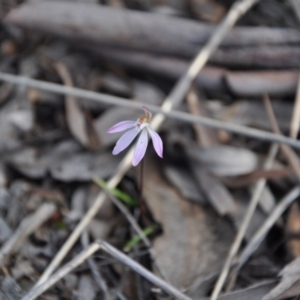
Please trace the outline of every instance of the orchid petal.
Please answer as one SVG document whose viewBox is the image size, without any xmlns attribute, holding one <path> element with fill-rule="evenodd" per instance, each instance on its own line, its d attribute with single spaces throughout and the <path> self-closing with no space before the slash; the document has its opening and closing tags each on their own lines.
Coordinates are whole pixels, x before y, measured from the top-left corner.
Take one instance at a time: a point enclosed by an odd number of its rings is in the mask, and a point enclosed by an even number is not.
<svg viewBox="0 0 300 300">
<path fill-rule="evenodd" d="M 151 121 L 152 115 L 152 114 L 146 106 L 142 106 L 142 108 L 145 112 L 145 114 L 149 123 L 150 119 Z"/>
<path fill-rule="evenodd" d="M 147 148 L 148 142 L 148 133 L 146 129 L 144 129 L 141 134 L 139 138 L 136 146 L 132 163 L 133 166 L 137 166 L 144 156 Z"/>
<path fill-rule="evenodd" d="M 128 131 L 121 136 L 117 142 L 113 150 L 112 154 L 115 155 L 119 154 L 122 151 L 126 148 L 128 147 L 138 134 L 140 130 L 138 128 L 134 127 L 134 128 Z"/>
<path fill-rule="evenodd" d="M 137 121 L 131 121 L 127 120 L 129 121 L 123 121 L 116 124 L 107 130 L 107 133 L 113 133 L 120 132 L 126 130 L 135 126 L 136 122 Z"/>
<path fill-rule="evenodd" d="M 154 130 L 149 127 L 147 127 L 148 130 L 151 136 L 152 140 L 153 146 L 158 156 L 163 157 L 163 145 L 162 141 L 160 137 Z"/>
</svg>

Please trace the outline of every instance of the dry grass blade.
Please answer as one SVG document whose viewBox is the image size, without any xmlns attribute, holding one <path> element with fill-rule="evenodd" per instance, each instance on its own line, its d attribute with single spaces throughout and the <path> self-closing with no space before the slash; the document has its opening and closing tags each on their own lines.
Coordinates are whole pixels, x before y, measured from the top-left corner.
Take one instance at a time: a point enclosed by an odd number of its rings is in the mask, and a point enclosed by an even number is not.
<svg viewBox="0 0 300 300">
<path fill-rule="evenodd" d="M 297 92 L 294 107 L 293 114 L 291 122 L 290 135 L 292 138 L 296 139 L 299 131 L 300 121 L 300 76 L 299 76 Z"/>
<path fill-rule="evenodd" d="M 187 72 L 179 81 L 172 90 L 169 95 L 165 100 L 162 106 L 162 110 L 165 112 L 169 112 L 173 107 L 178 105 L 183 100 L 193 81 L 215 50 L 223 40 L 225 36 L 230 30 L 236 22 L 251 6 L 255 4 L 259 0 L 244 0 L 233 5 L 225 19 L 218 27 L 208 42 L 201 50 L 195 59 L 191 64 Z M 106 198 L 105 193 L 100 193 L 93 204 L 72 233 L 43 274 L 37 284 L 38 285 L 46 281 L 67 254 L 78 239 L 86 227 L 94 217 L 103 204 Z M 121 163 L 114 177 L 112 177 L 108 183 L 108 188 L 113 188 L 120 182 L 124 175 L 130 168 L 133 155 L 133 148 L 131 148 Z M 157 114 L 153 119 L 150 125 L 155 130 L 157 130 L 166 117 L 162 114 Z"/>
<path fill-rule="evenodd" d="M 278 135 L 273 133 L 243 126 L 235 124 L 231 124 L 205 117 L 196 116 L 186 113 L 178 111 L 168 111 L 156 106 L 140 102 L 130 101 L 126 99 L 110 95 L 98 93 L 77 88 L 64 86 L 52 83 L 9 74 L 0 72 L 0 80 L 12 83 L 31 87 L 50 92 L 66 95 L 70 95 L 110 105 L 115 105 L 130 109 L 139 109 L 144 105 L 153 112 L 160 113 L 168 117 L 190 123 L 199 124 L 210 127 L 223 130 L 257 139 L 265 141 L 284 143 L 296 148 L 300 149 L 300 142 L 287 137 Z"/>
<path fill-rule="evenodd" d="M 31 300 L 35 299 L 48 289 L 58 281 L 77 267 L 92 255 L 98 250 L 101 249 L 108 253 L 119 261 L 128 266 L 132 269 L 151 282 L 160 288 L 165 292 L 169 294 L 177 299 L 184 300 L 192 300 L 188 297 L 175 288 L 163 280 L 159 278 L 139 264 L 126 255 L 121 252 L 109 244 L 102 241 L 92 243 L 88 248 L 84 250 L 73 259 L 54 274 L 45 282 L 34 289 L 22 298 L 22 300 Z"/>
<path fill-rule="evenodd" d="M 239 249 L 248 227 L 252 217 L 258 204 L 262 193 L 266 183 L 266 179 L 263 178 L 258 181 L 256 185 L 249 204 L 247 211 L 240 228 L 232 245 L 229 252 L 222 270 L 212 293 L 211 300 L 216 300 L 218 297 L 221 291 L 226 279 L 233 261 Z M 271 148 L 268 155 L 267 159 L 263 167 L 268 170 L 272 167 L 273 163 L 278 151 L 278 145 L 274 144 Z"/>
<path fill-rule="evenodd" d="M 281 150 L 285 156 L 290 166 L 299 180 L 300 180 L 300 161 L 296 153 L 291 148 L 286 145 L 280 145 Z M 264 97 L 264 102 L 266 107 L 267 113 L 271 123 L 273 130 L 276 134 L 281 134 L 281 132 L 277 121 L 273 110 L 271 102 L 267 94 Z"/>
</svg>

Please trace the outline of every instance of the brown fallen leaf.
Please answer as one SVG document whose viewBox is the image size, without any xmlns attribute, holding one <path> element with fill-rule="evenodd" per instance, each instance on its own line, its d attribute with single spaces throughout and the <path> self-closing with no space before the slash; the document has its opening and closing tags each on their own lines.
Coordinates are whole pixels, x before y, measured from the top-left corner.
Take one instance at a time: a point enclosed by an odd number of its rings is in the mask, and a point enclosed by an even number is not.
<svg viewBox="0 0 300 300">
<path fill-rule="evenodd" d="M 197 88 L 192 87 L 189 92 L 187 96 L 187 102 L 189 109 L 193 115 L 201 116 L 206 117 L 211 117 L 205 106 L 204 102 L 199 95 L 199 94 L 196 89 Z M 211 128 L 206 127 L 199 124 L 194 124 L 194 129 L 196 134 L 197 142 L 202 146 L 212 146 L 218 144 L 217 131 Z"/>
<path fill-rule="evenodd" d="M 71 132 L 76 139 L 84 146 L 90 149 L 98 149 L 100 146 L 100 142 L 92 121 L 87 111 L 82 108 L 75 97 L 68 95 L 66 98 L 66 118 L 68 126 Z M 73 82 L 70 74 L 66 66 L 62 63 L 56 63 L 54 66 L 59 75 L 66 86 L 73 87 Z"/>
<path fill-rule="evenodd" d="M 162 226 L 163 234 L 155 240 L 153 247 L 157 255 L 157 260 L 166 278 L 170 283 L 178 288 L 189 287 L 201 277 L 207 277 L 209 273 L 217 272 L 221 266 L 225 255 L 233 237 L 233 233 L 228 223 L 223 219 L 219 219 L 209 210 L 197 204 L 187 201 L 178 194 L 162 177 L 156 164 L 151 161 L 146 161 L 145 170 L 147 176 L 144 182 L 144 194 L 147 204 L 152 212 L 154 217 Z"/>
</svg>

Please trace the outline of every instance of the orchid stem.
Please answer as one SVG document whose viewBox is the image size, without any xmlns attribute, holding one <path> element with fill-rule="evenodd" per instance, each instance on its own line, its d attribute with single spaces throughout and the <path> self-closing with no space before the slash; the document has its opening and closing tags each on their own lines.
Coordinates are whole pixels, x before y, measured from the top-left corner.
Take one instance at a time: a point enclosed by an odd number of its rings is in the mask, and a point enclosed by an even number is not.
<svg viewBox="0 0 300 300">
<path fill-rule="evenodd" d="M 140 172 L 139 189 L 139 204 L 141 205 L 143 201 L 143 183 L 144 167 L 144 160 L 143 158 L 140 164 Z"/>
</svg>

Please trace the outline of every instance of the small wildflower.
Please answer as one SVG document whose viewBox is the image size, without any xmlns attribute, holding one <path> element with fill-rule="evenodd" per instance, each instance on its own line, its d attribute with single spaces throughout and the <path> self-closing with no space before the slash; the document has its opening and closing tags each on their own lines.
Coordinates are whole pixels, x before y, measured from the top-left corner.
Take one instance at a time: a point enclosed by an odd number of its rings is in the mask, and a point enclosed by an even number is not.
<svg viewBox="0 0 300 300">
<path fill-rule="evenodd" d="M 150 111 L 145 107 L 141 107 L 145 110 L 145 115 L 140 118 L 136 121 L 123 121 L 116 124 L 106 131 L 109 133 L 113 133 L 120 132 L 125 130 L 130 129 L 121 136 L 117 142 L 113 150 L 112 155 L 117 155 L 118 154 L 129 146 L 139 133 L 141 133 L 136 146 L 132 162 L 133 166 L 137 166 L 144 156 L 148 145 L 148 138 L 150 133 L 154 148 L 158 156 L 163 157 L 163 146 L 162 141 L 159 135 L 152 129 L 150 127 L 149 123 L 151 119 L 152 115 Z"/>
</svg>

